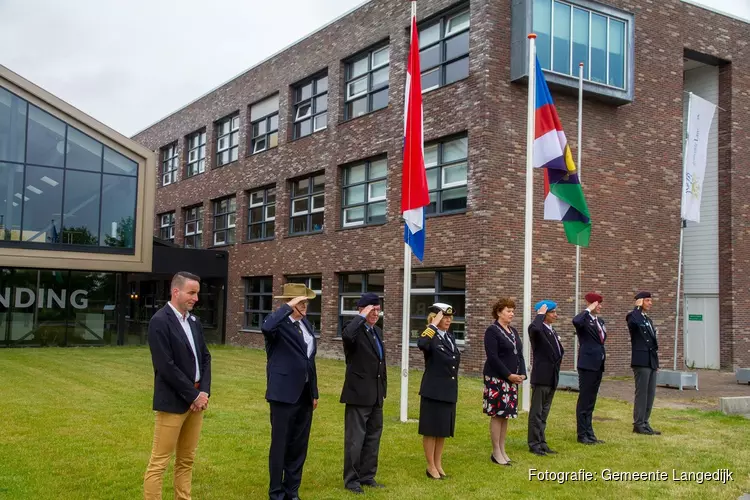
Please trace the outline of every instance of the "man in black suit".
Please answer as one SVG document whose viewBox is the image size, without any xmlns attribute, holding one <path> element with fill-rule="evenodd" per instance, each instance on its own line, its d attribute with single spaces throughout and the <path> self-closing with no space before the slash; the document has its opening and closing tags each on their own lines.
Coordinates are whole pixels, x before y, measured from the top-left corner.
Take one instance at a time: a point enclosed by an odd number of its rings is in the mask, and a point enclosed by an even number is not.
<svg viewBox="0 0 750 500">
<path fill-rule="evenodd" d="M 633 429 L 634 433 L 650 435 L 658 435 L 662 433 L 651 428 L 649 420 L 655 398 L 657 374 L 659 366 L 658 353 L 657 330 L 648 314 L 653 306 L 651 292 L 639 292 L 635 297 L 636 302 L 634 310 L 628 313 L 626 318 L 631 340 L 631 366 L 634 372 L 635 384 L 634 409 L 633 416 L 634 420 Z"/>
<path fill-rule="evenodd" d="M 597 444 L 604 444 L 603 440 L 597 439 L 593 431 L 592 418 L 595 405 L 604 370 L 606 354 L 604 345 L 607 337 L 605 322 L 598 316 L 601 310 L 602 295 L 595 293 L 589 293 L 585 297 L 589 307 L 572 319 L 580 345 L 577 367 L 579 376 L 579 393 L 576 410 L 578 442 L 586 445 Z"/>
<path fill-rule="evenodd" d="M 536 303 L 537 315 L 528 329 L 533 355 L 531 378 L 532 396 L 528 427 L 528 445 L 531 453 L 541 456 L 557 453 L 547 445 L 545 434 L 547 419 L 559 380 L 560 367 L 564 352 L 562 345 L 558 336 L 552 325 L 557 319 L 557 304 L 550 300 L 544 300 Z"/>
<path fill-rule="evenodd" d="M 269 500 L 299 500 L 298 493 L 307 452 L 313 412 L 317 408 L 318 398 L 317 375 L 315 362 L 316 346 L 313 326 L 306 318 L 308 301 L 316 296 L 315 292 L 298 283 L 286 283 L 281 295 L 274 298 L 291 299 L 266 318 L 262 327 L 267 355 L 267 385 L 266 398 L 270 405 L 271 439 L 269 454 L 269 473 L 270 477 Z"/>
<path fill-rule="evenodd" d="M 342 337 L 346 362 L 346 373 L 340 401 L 345 404 L 345 421 L 344 484 L 349 491 L 360 494 L 364 492 L 361 485 L 377 488 L 385 487 L 375 480 L 377 469 L 379 448 L 383 425 L 383 401 L 386 396 L 387 384 L 387 374 L 382 332 L 376 324 L 379 319 L 381 307 L 379 297 L 373 293 L 364 293 L 357 303 L 359 314 L 346 324 L 342 332 Z"/>
<path fill-rule="evenodd" d="M 162 488 L 163 476 L 172 455 L 176 452 L 174 471 L 174 491 L 176 499 L 187 500 L 191 498 L 192 467 L 203 421 L 203 411 L 207 408 L 211 382 L 211 357 L 206 345 L 200 321 L 190 313 L 198 299 L 200 280 L 198 276 L 185 272 L 179 272 L 172 278 L 170 302 L 153 315 L 148 328 L 148 339 L 154 372 L 153 408 L 156 412 L 156 418 L 152 451 L 144 479 L 144 500 L 157 500 L 162 498 Z"/>
</svg>

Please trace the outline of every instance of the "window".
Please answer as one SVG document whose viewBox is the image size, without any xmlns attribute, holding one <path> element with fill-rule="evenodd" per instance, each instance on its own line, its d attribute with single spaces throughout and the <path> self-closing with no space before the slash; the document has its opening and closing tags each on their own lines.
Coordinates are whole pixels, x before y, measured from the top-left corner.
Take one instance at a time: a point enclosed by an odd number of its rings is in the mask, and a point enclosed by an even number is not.
<svg viewBox="0 0 750 500">
<path fill-rule="evenodd" d="M 217 166 L 221 167 L 238 159 L 239 129 L 239 115 L 233 115 L 218 122 L 217 127 Z"/>
<path fill-rule="evenodd" d="M 267 316 L 272 312 L 273 290 L 273 277 L 252 277 L 250 278 L 244 278 L 245 288 L 244 320 L 243 328 L 249 330 L 260 330 Z"/>
<path fill-rule="evenodd" d="M 298 86 L 294 90 L 294 138 L 297 139 L 326 128 L 327 127 L 328 85 L 328 76 L 324 75 L 312 79 Z"/>
<path fill-rule="evenodd" d="M 469 73 L 469 40 L 470 10 L 466 8 L 457 12 L 450 13 L 436 20 L 430 21 L 419 27 L 419 37 L 421 80 L 423 92 L 447 85 L 467 77 Z"/>
<path fill-rule="evenodd" d="M 184 216 L 185 220 L 184 241 L 184 248 L 202 248 L 203 218 L 203 209 L 202 204 L 185 209 Z"/>
<path fill-rule="evenodd" d="M 160 239 L 173 242 L 175 234 L 175 212 L 168 212 L 170 213 L 160 214 Z"/>
<path fill-rule="evenodd" d="M 347 227 L 368 224 L 382 223 L 386 221 L 387 158 L 383 157 L 378 159 L 370 160 L 348 166 L 343 169 L 342 226 Z"/>
<path fill-rule="evenodd" d="M 236 197 L 232 196 L 224 199 L 213 201 L 213 208 L 214 214 L 213 245 L 220 245 L 233 244 L 235 240 L 236 206 Z"/>
<path fill-rule="evenodd" d="M 308 300 L 308 305 L 306 317 L 313 325 L 318 335 L 321 331 L 322 283 L 322 276 L 296 276 L 287 278 L 287 283 L 301 283 L 312 290 L 316 293 L 316 298 Z"/>
<path fill-rule="evenodd" d="M 453 270 L 439 270 L 427 271 L 421 270 L 412 272 L 412 284 L 410 322 L 410 335 L 412 342 L 416 342 L 418 337 L 426 327 L 426 320 L 429 313 L 428 307 L 437 302 L 447 303 L 453 307 L 454 313 L 452 324 L 450 329 L 461 344 L 465 338 L 465 302 L 466 284 L 464 268 Z"/>
<path fill-rule="evenodd" d="M 324 216 L 324 204 L 325 178 L 324 174 L 318 174 L 291 182 L 291 212 L 290 234 L 294 235 L 320 232 L 323 230 Z"/>
<path fill-rule="evenodd" d="M 433 214 L 446 213 L 465 210 L 467 206 L 467 158 L 468 140 L 466 136 L 452 138 L 429 144 L 424 147 L 425 164 L 430 198 L 430 204 L 426 210 L 425 214 Z"/>
<path fill-rule="evenodd" d="M 251 148 L 252 154 L 259 153 L 268 149 L 278 146 L 278 120 L 279 98 L 278 94 L 252 105 L 250 110 L 251 120 Z"/>
<path fill-rule="evenodd" d="M 345 66 L 345 119 L 351 119 L 379 109 L 384 108 L 388 105 L 389 69 L 389 47 L 385 46 L 366 52 L 351 59 Z"/>
<path fill-rule="evenodd" d="M 275 187 L 271 187 L 250 192 L 249 196 L 248 219 L 248 227 L 247 240 L 252 241 L 270 239 L 274 238 L 275 222 Z"/>
<path fill-rule="evenodd" d="M 89 251 L 94 247 L 106 247 L 105 253 L 133 253 L 135 245 L 138 163 L 54 116 L 0 87 L 0 193 L 5 194 L 0 202 L 0 242 L 25 247 L 47 245 L 66 245 L 70 251 Z"/>
<path fill-rule="evenodd" d="M 162 185 L 165 186 L 177 182 L 178 160 L 177 144 L 176 142 L 166 147 L 162 148 Z"/>
<path fill-rule="evenodd" d="M 361 272 L 363 273 L 341 274 L 339 278 L 339 326 L 337 335 L 341 337 L 341 332 L 345 324 L 358 314 L 356 305 L 361 295 L 366 292 L 377 293 L 381 300 L 381 316 L 376 324 L 382 329 L 383 327 L 383 318 L 382 311 L 384 307 L 384 272 Z"/>
<path fill-rule="evenodd" d="M 626 85 L 627 20 L 576 5 L 555 0 L 533 0 L 533 30 L 537 35 L 537 52 L 540 63 L 543 69 L 566 75 L 571 75 L 577 78 L 579 63 L 584 62 L 584 79 L 600 84 L 623 89 Z"/>
<path fill-rule="evenodd" d="M 206 130 L 192 133 L 187 139 L 188 145 L 187 177 L 191 177 L 205 172 L 206 142 Z"/>
</svg>

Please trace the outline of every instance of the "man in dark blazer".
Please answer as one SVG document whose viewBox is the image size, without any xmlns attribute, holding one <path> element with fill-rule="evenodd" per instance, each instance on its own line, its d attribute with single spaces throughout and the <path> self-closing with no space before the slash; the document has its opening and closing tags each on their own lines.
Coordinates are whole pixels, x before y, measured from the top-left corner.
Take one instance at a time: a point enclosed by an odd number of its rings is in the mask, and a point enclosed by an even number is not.
<svg viewBox="0 0 750 500">
<path fill-rule="evenodd" d="M 344 484 L 347 489 L 354 493 L 364 493 L 361 486 L 380 488 L 385 486 L 375 480 L 377 469 L 379 448 L 383 425 L 383 401 L 386 396 L 387 384 L 387 374 L 382 332 L 376 324 L 379 319 L 381 307 L 379 297 L 373 293 L 364 293 L 357 303 L 359 314 L 346 324 L 342 332 L 342 337 L 346 363 L 346 373 L 340 401 L 345 404 Z"/>
<path fill-rule="evenodd" d="M 634 420 L 633 429 L 634 433 L 650 435 L 657 435 L 662 433 L 651 428 L 649 420 L 655 398 L 657 374 L 659 366 L 658 353 L 657 330 L 648 314 L 652 307 L 652 296 L 650 292 L 642 291 L 635 296 L 635 309 L 626 315 L 626 319 L 631 339 L 631 366 L 634 372 L 635 384 L 634 409 L 633 416 Z"/>
<path fill-rule="evenodd" d="M 550 300 L 544 300 L 536 303 L 537 315 L 528 328 L 533 356 L 531 376 L 532 396 L 528 427 L 528 445 L 531 452 L 541 456 L 557 453 L 548 446 L 545 433 L 547 420 L 559 380 L 560 365 L 564 354 L 564 350 L 557 334 L 552 325 L 557 319 L 557 304 Z"/>
<path fill-rule="evenodd" d="M 154 372 L 153 408 L 156 412 L 156 418 L 152 451 L 144 479 L 144 500 L 157 500 L 162 498 L 163 476 L 172 455 L 176 453 L 174 469 L 174 490 L 176 499 L 191 499 L 192 468 L 203 420 L 203 411 L 207 408 L 211 382 L 211 357 L 206 345 L 200 321 L 190 313 L 198 299 L 200 280 L 198 276 L 185 272 L 178 272 L 173 278 L 171 284 L 171 298 L 167 304 L 153 315 L 148 327 L 148 339 Z"/>
<path fill-rule="evenodd" d="M 579 377 L 579 393 L 576 410 L 578 442 L 586 445 L 597 444 L 604 444 L 604 440 L 599 440 L 594 433 L 592 423 L 592 418 L 595 405 L 604 370 L 606 357 L 605 346 L 607 334 L 604 320 L 598 316 L 601 311 L 602 295 L 595 293 L 589 293 L 585 297 L 589 307 L 572 319 L 580 345 L 577 366 Z"/>
<path fill-rule="evenodd" d="M 278 299 L 291 299 L 267 317 L 262 327 L 267 355 L 267 385 L 266 398 L 270 405 L 271 439 L 269 454 L 269 473 L 270 477 L 269 500 L 299 500 L 298 493 L 307 452 L 313 412 L 317 407 L 318 399 L 317 375 L 315 362 L 316 346 L 313 326 L 306 318 L 308 301 L 316 296 L 314 291 L 299 283 L 286 283 Z"/>
</svg>

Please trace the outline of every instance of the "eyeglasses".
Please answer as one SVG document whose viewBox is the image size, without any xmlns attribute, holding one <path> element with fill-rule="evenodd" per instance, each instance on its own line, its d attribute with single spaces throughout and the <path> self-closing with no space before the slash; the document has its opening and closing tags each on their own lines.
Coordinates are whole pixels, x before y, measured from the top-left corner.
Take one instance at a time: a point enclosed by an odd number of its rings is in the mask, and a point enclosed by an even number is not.
<svg viewBox="0 0 750 500">
<path fill-rule="evenodd" d="M 300 302 L 297 304 L 298 306 L 307 307 L 308 305 L 308 301 L 302 301 L 304 302 Z"/>
</svg>

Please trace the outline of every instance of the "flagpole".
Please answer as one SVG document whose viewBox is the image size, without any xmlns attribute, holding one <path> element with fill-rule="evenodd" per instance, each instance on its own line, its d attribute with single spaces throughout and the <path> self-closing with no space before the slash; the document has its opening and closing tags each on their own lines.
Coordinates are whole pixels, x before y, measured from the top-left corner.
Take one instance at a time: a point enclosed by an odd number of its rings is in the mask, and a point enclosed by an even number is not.
<svg viewBox="0 0 750 500">
<path fill-rule="evenodd" d="M 688 122 L 685 129 L 684 149 L 682 175 L 681 190 L 681 205 L 680 232 L 678 264 L 677 275 L 678 273 L 676 304 L 675 327 L 674 339 L 673 362 L 673 370 L 677 371 L 677 359 L 678 339 L 680 308 L 681 278 L 681 271 L 683 251 L 684 231 L 686 223 L 682 213 L 685 203 L 685 177 L 686 169 L 687 149 L 689 145 L 689 138 L 687 135 L 690 129 L 690 123 L 691 109 L 693 93 L 689 91 L 688 110 Z"/>
<path fill-rule="evenodd" d="M 410 313 L 411 275 L 411 249 L 408 243 L 404 242 L 404 266 L 402 312 L 402 330 L 401 375 L 400 408 L 400 422 L 405 423 L 408 419 L 409 365 L 410 331 L 409 321 Z M 413 28 L 414 24 L 411 20 L 416 17 L 416 0 L 411 0 L 410 38 L 410 44 L 413 39 Z M 406 92 L 410 91 L 407 87 Z"/>
<path fill-rule="evenodd" d="M 536 85 L 535 80 L 536 74 L 535 33 L 529 34 L 528 88 L 527 124 L 526 173 L 525 235 L 523 297 L 523 353 L 526 364 L 529 365 L 530 355 L 530 348 L 528 331 L 531 321 L 531 285 L 533 214 L 533 146 L 535 131 Z M 522 401 L 522 411 L 529 411 L 531 398 L 530 389 L 530 380 L 528 376 L 523 382 Z"/>
<path fill-rule="evenodd" d="M 579 62 L 579 87 L 578 118 L 577 145 L 578 153 L 578 164 L 577 168 L 579 181 L 582 185 L 581 173 L 582 155 L 582 121 L 583 99 L 583 76 L 584 62 Z M 580 287 L 580 270 L 581 248 L 578 244 L 576 247 L 575 280 L 575 305 L 574 316 L 579 313 Z M 573 369 L 577 367 L 578 349 L 578 338 L 574 334 L 574 346 Z"/>
</svg>

